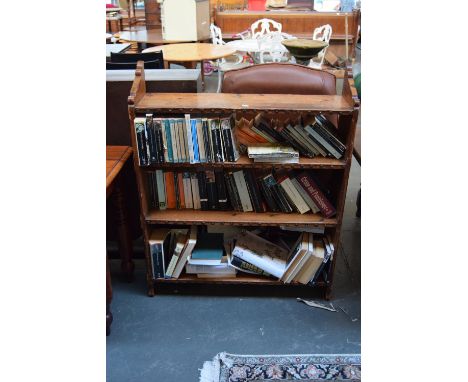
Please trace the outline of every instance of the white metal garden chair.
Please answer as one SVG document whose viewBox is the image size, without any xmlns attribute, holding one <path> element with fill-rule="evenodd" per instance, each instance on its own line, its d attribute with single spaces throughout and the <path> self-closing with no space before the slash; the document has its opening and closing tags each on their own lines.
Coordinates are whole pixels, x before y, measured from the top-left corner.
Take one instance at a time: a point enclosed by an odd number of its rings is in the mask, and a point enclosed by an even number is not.
<svg viewBox="0 0 468 382">
<path fill-rule="evenodd" d="M 323 41 L 329 43 L 332 35 L 332 27 L 328 24 L 318 27 L 314 30 L 312 39 L 314 40 Z M 317 69 L 321 69 L 325 56 L 328 46 L 319 52 L 317 56 L 311 59 L 308 66 Z"/>
<path fill-rule="evenodd" d="M 259 57 L 259 62 L 263 64 L 263 63 L 274 62 L 286 62 L 290 60 L 288 51 L 281 42 L 286 39 L 295 39 L 296 37 L 283 32 L 272 32 L 262 36 L 258 38 L 258 42 L 260 50 Z"/>
</svg>

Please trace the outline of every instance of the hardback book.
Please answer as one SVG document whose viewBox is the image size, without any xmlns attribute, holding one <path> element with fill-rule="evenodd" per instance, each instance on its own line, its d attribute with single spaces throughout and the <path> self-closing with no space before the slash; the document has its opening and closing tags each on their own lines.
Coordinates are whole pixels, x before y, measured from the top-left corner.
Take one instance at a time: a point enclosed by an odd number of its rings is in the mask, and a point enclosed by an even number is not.
<svg viewBox="0 0 468 382">
<path fill-rule="evenodd" d="M 162 170 L 156 170 L 155 172 L 156 176 L 157 192 L 158 196 L 159 208 L 160 210 L 164 210 L 167 208 L 166 197 L 166 188 L 164 174 Z"/>
<path fill-rule="evenodd" d="M 317 141 L 329 154 L 337 159 L 339 159 L 344 155 L 337 150 L 336 150 L 334 146 L 331 144 L 324 138 L 318 133 L 317 128 L 315 125 L 311 126 L 312 125 L 309 125 L 305 127 L 305 129 L 310 135 L 313 139 Z"/>
<path fill-rule="evenodd" d="M 223 161 L 222 150 L 222 144 L 220 131 L 219 126 L 219 119 L 213 118 L 215 119 L 208 119 L 209 123 L 211 132 L 212 147 L 213 151 L 214 159 L 215 162 L 221 162 Z"/>
<path fill-rule="evenodd" d="M 203 118 L 202 121 L 202 127 L 203 139 L 205 150 L 205 154 L 206 162 L 213 162 L 214 160 L 212 151 L 212 147 L 211 130 L 207 118 Z"/>
<path fill-rule="evenodd" d="M 217 192 L 218 201 L 217 205 L 220 211 L 221 210 L 228 210 L 229 205 L 228 202 L 228 195 L 227 186 L 224 177 L 223 171 L 221 170 L 215 170 L 214 173 L 215 177 L 215 181 Z"/>
<path fill-rule="evenodd" d="M 336 128 L 324 115 L 320 114 L 315 117 L 315 124 L 318 129 L 317 131 L 324 137 L 328 140 L 328 142 L 334 145 L 337 150 L 343 153 L 346 149 L 346 147 L 336 136 Z"/>
<path fill-rule="evenodd" d="M 258 158 L 258 159 L 265 158 L 269 159 L 273 157 L 276 158 L 299 158 L 299 153 L 291 147 L 287 146 L 275 145 L 269 144 L 271 145 L 256 145 L 248 146 L 247 151 L 248 157 L 253 159 Z"/>
<path fill-rule="evenodd" d="M 301 241 L 301 248 L 299 252 L 292 258 L 290 263 L 288 263 L 286 274 L 282 279 L 285 283 L 289 283 L 294 280 L 312 255 L 313 251 L 313 235 L 309 233 L 305 232 Z"/>
<path fill-rule="evenodd" d="M 302 284 L 308 284 L 312 280 L 319 269 L 322 263 L 324 258 L 325 250 L 323 243 L 321 239 L 318 238 L 313 240 L 313 250 L 312 254 L 306 263 L 296 277 L 294 280 Z"/>
<path fill-rule="evenodd" d="M 177 173 L 178 194 L 179 196 L 179 206 L 178 208 L 184 209 L 186 208 L 185 201 L 185 190 L 183 178 L 183 174 L 181 173 Z"/>
<path fill-rule="evenodd" d="M 315 203 L 311 198 L 309 195 L 301 185 L 296 178 L 291 178 L 292 183 L 303 199 L 309 207 L 312 212 L 315 213 L 319 212 L 320 210 Z"/>
<path fill-rule="evenodd" d="M 314 202 L 320 210 L 324 217 L 329 218 L 336 214 L 336 210 L 330 202 L 318 187 L 316 183 L 307 173 L 304 172 L 295 177 Z"/>
<path fill-rule="evenodd" d="M 262 238 L 248 231 L 242 231 L 237 237 L 232 253 L 232 255 L 237 257 L 260 268 L 266 272 L 278 278 L 281 278 L 285 270 L 288 257 L 288 251 L 285 249 Z"/>
<path fill-rule="evenodd" d="M 235 183 L 234 176 L 232 172 L 225 172 L 224 174 L 226 187 L 228 192 L 230 203 L 232 207 L 235 211 L 242 211 L 242 207 Z"/>
<path fill-rule="evenodd" d="M 185 119 L 181 118 L 177 120 L 177 121 L 179 128 L 179 134 L 180 144 L 181 150 L 182 162 L 186 163 L 190 162 L 189 151 L 187 139 L 187 129 L 185 121 Z"/>
<path fill-rule="evenodd" d="M 159 118 L 153 118 L 153 128 L 155 137 L 156 151 L 157 162 L 160 163 L 164 163 L 165 161 L 165 149 L 163 133 L 161 119 Z"/>
<path fill-rule="evenodd" d="M 188 258 L 191 254 L 196 244 L 197 240 L 197 226 L 192 226 L 189 233 L 188 238 L 183 249 L 172 274 L 172 278 L 179 278 L 181 273 L 185 266 L 187 262 Z"/>
<path fill-rule="evenodd" d="M 198 187 L 200 204 L 200 209 L 204 211 L 208 210 L 208 200 L 207 179 L 206 174 L 204 171 L 201 171 L 197 172 L 198 183 Z"/>
<path fill-rule="evenodd" d="M 270 189 L 265 183 L 261 177 L 256 179 L 264 199 L 268 207 L 269 211 L 273 212 L 277 212 L 281 211 L 276 202 Z"/>
<path fill-rule="evenodd" d="M 196 173 L 190 173 L 191 185 L 193 203 L 193 207 L 196 211 L 197 210 L 201 209 L 200 197 L 199 190 L 198 178 Z"/>
<path fill-rule="evenodd" d="M 195 160 L 194 148 L 193 139 L 193 135 L 192 137 L 193 132 L 192 130 L 190 114 L 185 114 L 184 128 L 185 138 L 185 142 L 187 149 L 188 147 L 189 161 L 191 163 L 196 163 Z"/>
<path fill-rule="evenodd" d="M 178 131 L 177 126 L 176 119 L 171 118 L 170 120 L 169 118 L 170 128 L 171 140 L 172 144 L 173 160 L 174 163 L 179 163 L 180 161 L 180 155 L 178 141 Z"/>
<path fill-rule="evenodd" d="M 299 158 L 254 158 L 254 163 L 276 163 L 287 164 L 292 163 L 294 164 L 299 163 Z"/>
<path fill-rule="evenodd" d="M 192 137 L 192 143 L 194 155 L 194 163 L 199 163 L 200 161 L 200 151 L 198 139 L 197 126 L 197 120 L 195 119 L 191 119 L 190 121 L 191 125 Z"/>
<path fill-rule="evenodd" d="M 165 271 L 165 277 L 167 278 L 171 278 L 175 269 L 177 263 L 184 247 L 188 239 L 186 230 L 185 232 L 179 232 L 175 233 L 175 243 L 171 258 L 169 263 Z"/>
<path fill-rule="evenodd" d="M 223 156 L 225 161 L 235 162 L 234 153 L 232 141 L 231 136 L 231 125 L 230 118 L 220 118 L 220 130 L 222 139 L 223 147 Z"/>
<path fill-rule="evenodd" d="M 152 114 L 146 114 L 146 125 L 145 123 L 146 129 L 147 142 L 148 152 L 149 164 L 153 164 L 158 163 L 157 152 L 157 148 L 155 132 L 153 124 L 153 118 Z"/>
<path fill-rule="evenodd" d="M 243 212 L 248 212 L 253 211 L 253 209 L 248 190 L 246 182 L 244 177 L 244 173 L 243 170 L 238 170 L 240 171 L 233 172 L 233 174 L 235 182 L 235 186 L 239 195 L 239 196 L 241 203 Z"/>
<path fill-rule="evenodd" d="M 146 166 L 149 164 L 147 144 L 146 133 L 146 119 L 142 117 L 138 117 L 134 119 L 135 136 L 137 144 L 138 158 L 140 166 Z"/>
<path fill-rule="evenodd" d="M 310 148 L 308 149 L 313 149 L 317 154 L 325 157 L 327 156 L 327 152 L 313 139 L 311 137 L 305 130 L 303 126 L 299 125 L 294 125 L 293 127 L 301 137 L 303 140 L 304 144 L 305 144 Z"/>
<path fill-rule="evenodd" d="M 247 185 L 250 198 L 253 208 L 257 212 L 265 212 L 265 210 L 263 202 L 259 188 L 254 176 L 252 168 L 243 170 L 245 179 Z"/>
<path fill-rule="evenodd" d="M 239 258 L 235 256 L 231 256 L 229 260 L 231 267 L 232 267 L 240 271 L 245 273 L 257 275 L 270 276 L 270 274 L 260 268 L 257 267 L 250 263 Z"/>
<path fill-rule="evenodd" d="M 271 173 L 262 179 L 265 185 L 271 192 L 276 203 L 282 212 L 288 213 L 293 211 L 293 209 L 289 203 L 282 188 L 277 183 L 275 179 Z"/>
<path fill-rule="evenodd" d="M 286 193 L 289 198 L 290 202 L 294 205 L 299 213 L 303 214 L 311 210 L 300 194 L 293 184 L 288 176 L 284 175 L 277 179 L 277 181 Z"/>
<path fill-rule="evenodd" d="M 301 127 L 295 128 L 295 125 L 288 124 L 285 128 L 297 143 L 300 144 L 305 154 L 310 157 L 314 157 L 314 156 L 318 155 L 318 151 L 312 146 L 311 146 L 309 142 L 307 142 L 299 132 Z"/>
<path fill-rule="evenodd" d="M 292 279 L 291 274 L 295 272 L 298 265 L 308 250 L 309 233 L 300 233 L 295 243 L 290 250 L 286 264 L 285 270 L 280 280 L 288 284 Z"/>
<path fill-rule="evenodd" d="M 331 260 L 333 257 L 334 251 L 334 247 L 330 240 L 329 240 L 327 236 L 322 236 L 322 240 L 324 245 L 325 251 L 323 260 L 319 268 L 316 272 L 314 276 L 309 283 L 314 284 L 322 273 L 324 273 L 326 266 L 330 266 Z"/>
<path fill-rule="evenodd" d="M 207 159 L 207 155 L 205 147 L 205 141 L 203 133 L 203 122 L 201 118 L 198 118 L 194 121 L 196 121 L 197 141 L 198 142 L 199 156 L 200 162 L 204 163 L 208 161 Z"/>
<path fill-rule="evenodd" d="M 223 241 L 224 235 L 221 233 L 216 233 L 200 232 L 197 238 L 197 242 L 188 261 L 189 264 L 198 265 L 217 265 L 221 263 L 221 260 L 224 254 L 224 245 Z"/>
<path fill-rule="evenodd" d="M 177 206 L 176 199 L 176 195 L 174 179 L 174 173 L 172 172 L 165 172 L 164 174 L 165 178 L 166 194 L 166 198 L 167 208 L 170 209 L 175 209 Z"/>
<path fill-rule="evenodd" d="M 159 208 L 159 204 L 157 190 L 157 185 L 156 176 L 155 172 L 151 172 L 147 174 L 149 190 L 151 198 L 151 207 L 154 208 L 158 209 Z"/>
<path fill-rule="evenodd" d="M 206 170 L 205 173 L 205 181 L 207 196 L 207 209 L 210 210 L 219 210 L 217 190 L 216 180 L 215 173 L 213 170 Z"/>
<path fill-rule="evenodd" d="M 185 172 L 183 173 L 182 174 L 183 181 L 183 185 L 185 200 L 185 206 L 186 208 L 190 209 L 194 208 L 192 194 L 192 190 L 190 173 L 189 172 Z"/>
<path fill-rule="evenodd" d="M 205 278 L 210 277 L 216 278 L 217 277 L 222 277 L 234 275 L 236 274 L 236 270 L 230 266 L 226 256 L 223 256 L 219 265 L 208 265 L 186 264 L 186 274 L 198 274 Z"/>
<path fill-rule="evenodd" d="M 171 229 L 168 227 L 159 228 L 153 229 L 150 233 L 148 242 L 149 246 L 150 257 L 152 269 L 152 273 L 153 279 L 160 278 L 164 278 L 165 271 L 164 262 L 164 249 L 168 250 L 168 239 L 170 235 Z M 164 246 L 165 241 L 166 245 Z"/>
</svg>

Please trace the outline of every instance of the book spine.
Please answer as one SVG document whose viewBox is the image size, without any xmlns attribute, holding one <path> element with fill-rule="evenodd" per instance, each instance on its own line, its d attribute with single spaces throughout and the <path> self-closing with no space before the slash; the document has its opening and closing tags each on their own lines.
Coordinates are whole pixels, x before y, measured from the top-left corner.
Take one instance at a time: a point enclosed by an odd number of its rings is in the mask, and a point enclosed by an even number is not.
<svg viewBox="0 0 468 382">
<path fill-rule="evenodd" d="M 257 130 L 258 129 L 272 138 L 277 142 L 281 142 L 283 141 L 283 137 L 274 129 L 265 122 L 261 121 L 256 126 Z"/>
<path fill-rule="evenodd" d="M 336 214 L 336 210 L 318 187 L 317 185 L 308 174 L 302 173 L 295 177 L 309 195 L 325 217 L 330 218 Z"/>
<path fill-rule="evenodd" d="M 177 173 L 177 180 L 179 196 L 180 203 L 179 208 L 184 209 L 185 209 L 185 191 L 184 186 L 183 177 L 182 173 Z"/>
<path fill-rule="evenodd" d="M 280 209 L 274 199 L 272 192 L 269 187 L 265 184 L 263 179 L 259 177 L 258 182 L 259 186 L 268 207 L 271 212 L 278 212 L 281 210 Z"/>
<path fill-rule="evenodd" d="M 207 157 L 206 153 L 204 137 L 203 132 L 203 124 L 201 119 L 197 117 L 196 122 L 197 140 L 199 152 L 199 160 L 204 163 L 207 162 Z"/>
<path fill-rule="evenodd" d="M 342 154 L 344 154 L 346 148 L 335 136 L 331 134 L 328 130 L 318 123 L 313 124 L 314 131 L 315 131 L 329 144 L 335 148 L 335 150 L 336 150 Z"/>
<path fill-rule="evenodd" d="M 253 209 L 248 190 L 246 182 L 244 177 L 243 170 L 233 172 L 236 187 L 240 198 L 243 212 L 248 212 L 253 211 Z"/>
<path fill-rule="evenodd" d="M 220 135 L 219 124 L 219 120 L 215 119 L 211 119 L 210 122 L 211 135 L 212 141 L 214 160 L 216 162 L 221 162 L 223 161 L 222 152 L 222 147 Z"/>
<path fill-rule="evenodd" d="M 278 183 L 281 185 L 291 201 L 294 205 L 299 213 L 303 214 L 310 210 L 310 209 L 299 193 L 294 186 L 289 178 L 290 177 L 285 177 Z"/>
<path fill-rule="evenodd" d="M 162 244 L 160 243 L 150 243 L 149 247 L 150 247 L 150 256 L 152 260 L 153 270 L 153 279 L 162 278 L 164 277 L 164 269 L 162 259 L 163 255 L 162 250 Z"/>
<path fill-rule="evenodd" d="M 157 119 L 159 122 L 161 126 L 161 130 L 163 145 L 163 153 L 164 151 L 163 161 L 164 163 L 168 163 L 169 162 L 168 147 L 167 137 L 165 120 L 163 119 Z"/>
<path fill-rule="evenodd" d="M 222 170 L 215 170 L 214 175 L 215 173 L 215 182 L 217 189 L 218 203 L 218 207 L 219 209 L 224 211 L 228 209 L 228 199 L 226 185 L 224 177 L 223 172 Z"/>
<path fill-rule="evenodd" d="M 157 154 L 155 140 L 155 136 L 154 131 L 152 114 L 146 114 L 146 125 L 145 123 L 146 129 L 147 144 L 148 150 L 148 164 L 153 164 L 157 163 Z"/>
<path fill-rule="evenodd" d="M 193 205 L 191 182 L 190 173 L 188 172 L 184 172 L 183 175 L 184 190 L 185 198 L 185 207 L 190 209 L 194 208 Z"/>
<path fill-rule="evenodd" d="M 167 151 L 165 147 L 165 139 L 163 131 L 162 121 L 159 117 L 158 119 L 153 120 L 153 125 L 155 126 L 157 138 L 158 146 L 158 155 L 159 163 L 164 163 L 165 161 L 165 156 L 167 155 Z"/>
<path fill-rule="evenodd" d="M 178 175 L 175 171 L 173 174 L 173 178 L 175 194 L 176 205 L 176 209 L 180 209 L 181 207 L 180 194 L 178 178 Z"/>
<path fill-rule="evenodd" d="M 178 133 L 177 124 L 175 119 L 170 119 L 170 124 L 171 136 L 173 151 L 174 163 L 179 163 L 180 162 L 180 158 L 178 144 Z"/>
<path fill-rule="evenodd" d="M 180 119 L 178 120 L 179 130 L 179 137 L 181 150 L 181 154 L 182 162 L 187 163 L 185 162 L 189 162 L 189 151 L 187 145 L 187 131 L 185 121 L 184 119 Z"/>
<path fill-rule="evenodd" d="M 161 210 L 165 210 L 167 206 L 166 205 L 165 184 L 164 179 L 164 175 L 162 170 L 157 170 L 155 171 L 157 182 L 157 187 L 158 195 L 159 209 Z"/>
<path fill-rule="evenodd" d="M 197 175 L 196 173 L 192 173 L 190 174 L 191 182 L 192 193 L 193 203 L 193 207 L 196 211 L 197 210 L 201 209 L 200 198 L 198 180 Z"/>
<path fill-rule="evenodd" d="M 200 161 L 200 157 L 198 140 L 197 131 L 197 121 L 194 119 L 191 120 L 192 139 L 193 153 L 194 157 L 194 161 L 195 163 L 199 163 Z"/>
<path fill-rule="evenodd" d="M 233 125 L 234 125 L 234 122 L 232 122 L 229 127 L 229 135 L 232 149 L 233 155 L 232 159 L 233 162 L 237 161 L 240 157 L 240 155 L 238 149 L 238 143 L 236 137 L 236 136 Z M 232 119 L 231 117 L 231 121 L 234 121 L 233 117 Z"/>
<path fill-rule="evenodd" d="M 208 210 L 208 201 L 207 184 L 207 180 L 206 173 L 203 171 L 199 171 L 201 172 L 197 172 L 198 181 L 198 185 L 200 202 L 200 209 L 204 211 Z"/>
<path fill-rule="evenodd" d="M 146 166 L 149 164 L 147 152 L 147 147 L 145 131 L 146 129 L 146 122 L 145 118 L 135 118 L 134 123 L 135 134 L 137 145 L 138 157 L 140 166 Z"/>
<path fill-rule="evenodd" d="M 244 175 L 248 190 L 253 206 L 253 209 L 257 212 L 265 212 L 263 208 L 263 205 L 259 190 L 253 174 L 251 170 L 246 169 L 245 171 L 244 169 Z"/>
<path fill-rule="evenodd" d="M 237 269 L 246 273 L 254 274 L 259 275 L 269 276 L 271 275 L 259 268 L 254 265 L 235 256 L 232 256 L 231 260 L 230 261 L 231 266 L 232 266 Z"/>
<path fill-rule="evenodd" d="M 162 120 L 162 124 L 164 124 L 165 141 L 166 147 L 166 151 L 167 157 L 166 162 L 172 163 L 174 161 L 173 159 L 172 142 L 171 127 L 169 119 L 165 118 Z"/>
<path fill-rule="evenodd" d="M 166 198 L 167 208 L 171 209 L 175 209 L 177 207 L 176 200 L 176 193 L 174 181 L 174 173 L 172 172 L 164 172 L 165 179 L 166 193 Z"/>
<path fill-rule="evenodd" d="M 208 210 L 219 210 L 217 190 L 215 174 L 213 170 L 207 170 L 205 173 L 205 180 L 207 195 L 207 200 Z"/>
<path fill-rule="evenodd" d="M 279 207 L 282 212 L 288 213 L 293 211 L 293 210 L 288 201 L 281 187 L 277 183 L 272 174 L 270 174 L 263 178 L 265 184 L 270 190 L 272 194 L 275 201 Z"/>
<path fill-rule="evenodd" d="M 291 181 L 296 189 L 302 197 L 313 213 L 316 213 L 320 211 L 320 210 L 315 203 L 310 197 L 301 185 L 296 178 L 292 178 Z"/>
<path fill-rule="evenodd" d="M 242 211 L 241 207 L 239 205 L 232 181 L 232 174 L 230 173 L 224 173 L 225 181 L 229 197 L 230 203 L 232 207 L 235 211 Z"/>
<path fill-rule="evenodd" d="M 339 151 L 344 153 L 346 149 L 346 147 L 335 135 L 336 130 L 335 126 L 322 115 L 317 115 L 316 118 L 316 122 L 314 125 L 319 127 L 319 131 L 320 129 L 326 137 L 330 140 L 330 142 L 334 144 L 338 150 Z"/>
<path fill-rule="evenodd" d="M 191 163 L 195 163 L 194 148 L 193 144 L 192 127 L 191 123 L 190 114 L 185 114 L 185 119 L 184 123 L 185 129 L 184 131 L 186 140 L 185 141 L 186 145 L 188 148 L 189 158 L 189 162 Z"/>
<path fill-rule="evenodd" d="M 315 140 L 323 149 L 327 151 L 328 154 L 333 156 L 337 159 L 340 159 L 343 155 L 340 153 L 330 144 L 317 132 L 314 130 L 312 126 L 309 125 L 305 127 L 305 131 L 309 134 L 311 138 Z"/>
<path fill-rule="evenodd" d="M 222 134 L 223 141 L 224 159 L 227 161 L 234 162 L 234 154 L 232 146 L 230 130 L 230 118 L 221 118 L 220 121 L 221 134 Z"/>
<path fill-rule="evenodd" d="M 202 120 L 202 126 L 203 138 L 205 146 L 206 158 L 207 162 L 213 162 L 212 149 L 211 136 L 211 132 L 209 124 L 208 119 L 204 118 Z"/>
</svg>

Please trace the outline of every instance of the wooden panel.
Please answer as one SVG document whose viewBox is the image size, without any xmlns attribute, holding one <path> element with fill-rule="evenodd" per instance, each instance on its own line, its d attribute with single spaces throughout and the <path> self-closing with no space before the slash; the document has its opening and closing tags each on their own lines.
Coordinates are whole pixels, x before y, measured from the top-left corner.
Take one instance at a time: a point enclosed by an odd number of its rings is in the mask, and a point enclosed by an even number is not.
<svg viewBox="0 0 468 382">
<path fill-rule="evenodd" d="M 205 113 L 242 110 L 247 111 L 255 111 L 259 110 L 270 111 L 289 111 L 294 110 L 298 111 L 323 112 L 336 112 L 345 114 L 353 112 L 353 107 L 348 103 L 344 97 L 335 95 L 296 95 L 284 94 L 280 95 L 270 94 L 238 94 L 216 93 L 183 94 L 175 93 L 145 93 L 142 98 L 135 103 L 136 112 L 176 112 L 181 113 L 192 112 L 195 110 L 201 110 Z"/>
<path fill-rule="evenodd" d="M 155 1 L 157 0 L 145 0 L 145 16 L 146 28 L 148 29 L 152 29 L 161 28 L 161 15 L 160 4 Z"/>
<path fill-rule="evenodd" d="M 225 211 L 204 211 L 188 209 L 182 210 L 151 210 L 145 217 L 146 221 L 152 223 L 199 225 L 212 224 L 227 225 L 276 226 L 280 225 L 299 226 L 306 225 L 334 227 L 337 223 L 337 219 L 327 219 L 319 214 L 314 214 L 308 213 L 304 214 L 292 213 L 275 213 L 267 212 L 263 213 L 247 212 Z"/>
<path fill-rule="evenodd" d="M 187 283 L 192 284 L 196 283 L 207 284 L 259 284 L 270 285 L 299 286 L 304 286 L 301 284 L 295 283 L 285 284 L 275 278 L 264 277 L 246 274 L 247 273 L 238 273 L 235 278 L 198 278 L 196 274 L 183 274 L 177 279 L 156 279 L 154 283 L 163 283 L 172 284 Z M 316 283 L 315 287 L 323 287 L 326 283 L 322 281 Z"/>
<path fill-rule="evenodd" d="M 256 163 L 246 155 L 241 155 L 238 161 L 234 162 L 199 163 L 192 164 L 188 163 L 164 163 L 145 167 L 141 167 L 142 170 L 153 171 L 157 168 L 238 168 L 268 168 L 297 169 L 342 169 L 346 166 L 346 162 L 343 160 L 339 160 L 332 158 L 326 158 L 322 157 L 310 158 L 302 157 L 299 159 L 299 163 L 295 164 L 289 163 L 282 164 L 276 163 Z"/>
</svg>

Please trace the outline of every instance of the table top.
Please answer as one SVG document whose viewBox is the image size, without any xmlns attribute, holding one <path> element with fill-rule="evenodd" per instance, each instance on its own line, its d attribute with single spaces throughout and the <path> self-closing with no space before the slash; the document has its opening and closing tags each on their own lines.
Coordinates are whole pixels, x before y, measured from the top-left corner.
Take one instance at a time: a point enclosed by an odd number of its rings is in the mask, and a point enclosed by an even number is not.
<svg viewBox="0 0 468 382">
<path fill-rule="evenodd" d="M 106 44 L 106 57 L 110 57 L 111 53 L 121 53 L 128 49 L 131 45 L 130 43 L 117 43 L 115 44 Z"/>
<path fill-rule="evenodd" d="M 240 52 L 260 52 L 260 51 L 265 49 L 266 48 L 262 49 L 260 47 L 257 39 L 247 39 L 243 40 L 234 40 L 226 43 L 226 46 L 230 47 Z M 281 44 L 277 44 L 278 49 L 279 49 L 286 51 L 288 50 Z"/>
<path fill-rule="evenodd" d="M 149 30 L 145 29 L 138 29 L 140 30 L 128 31 L 123 31 L 119 33 L 121 40 L 132 41 L 132 42 L 154 44 L 164 44 L 182 42 L 186 42 L 189 40 L 174 41 L 176 40 L 167 40 L 163 39 L 162 34 L 160 29 Z"/>
<path fill-rule="evenodd" d="M 106 196 L 109 196 L 116 179 L 124 165 L 129 158 L 133 150 L 128 146 L 106 146 Z"/>
<path fill-rule="evenodd" d="M 225 45 L 218 45 L 206 43 L 183 43 L 179 44 L 175 44 L 158 46 L 146 49 L 142 52 L 145 53 L 162 50 L 165 61 L 184 62 L 189 62 L 207 60 L 212 60 L 228 56 L 234 54 L 236 50 Z"/>
</svg>

